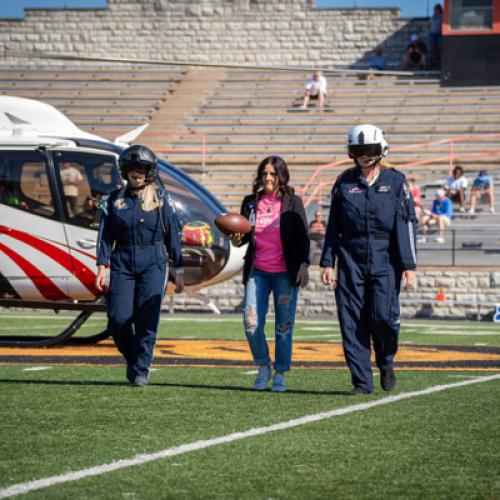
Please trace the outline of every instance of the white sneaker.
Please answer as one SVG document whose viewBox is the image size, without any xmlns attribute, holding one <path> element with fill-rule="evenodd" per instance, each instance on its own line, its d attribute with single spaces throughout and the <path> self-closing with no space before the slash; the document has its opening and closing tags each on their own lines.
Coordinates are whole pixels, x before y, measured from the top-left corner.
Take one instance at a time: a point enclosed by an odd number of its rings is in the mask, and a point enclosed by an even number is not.
<svg viewBox="0 0 500 500">
<path fill-rule="evenodd" d="M 263 365 L 259 367 L 258 373 L 253 385 L 253 388 L 260 391 L 265 390 L 269 381 L 271 378 L 271 367 L 268 365 Z"/>
<path fill-rule="evenodd" d="M 426 243 L 426 238 L 423 236 L 417 238 L 417 243 L 423 244 Z"/>
<path fill-rule="evenodd" d="M 445 241 L 443 237 L 436 237 L 434 241 L 439 244 L 443 244 Z"/>
<path fill-rule="evenodd" d="M 460 207 L 459 211 L 462 213 L 466 212 L 465 211 L 465 207 Z"/>
<path fill-rule="evenodd" d="M 495 214 L 496 212 L 494 207 L 492 207 L 489 209 L 490 213 Z"/>
<path fill-rule="evenodd" d="M 472 215 L 475 214 L 475 209 L 471 208 L 472 209 L 469 209 L 468 213 Z"/>
</svg>

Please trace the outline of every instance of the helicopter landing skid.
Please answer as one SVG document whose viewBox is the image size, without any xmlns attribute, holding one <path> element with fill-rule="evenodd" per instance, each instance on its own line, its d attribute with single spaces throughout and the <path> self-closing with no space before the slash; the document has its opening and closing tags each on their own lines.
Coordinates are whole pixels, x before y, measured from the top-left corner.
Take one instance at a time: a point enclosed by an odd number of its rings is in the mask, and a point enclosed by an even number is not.
<svg viewBox="0 0 500 500">
<path fill-rule="evenodd" d="M 70 325 L 57 335 L 53 336 L 36 337 L 23 335 L 9 335 L 0 337 L 0 347 L 51 347 L 65 343 L 70 343 L 74 345 L 89 345 L 94 344 L 109 337 L 107 330 L 101 332 L 92 336 L 71 338 L 76 332 L 95 311 L 104 311 L 105 304 L 101 303 L 44 303 L 35 301 L 31 302 L 17 299 L 0 299 L 0 306 L 9 307 L 18 307 L 40 309 L 52 309 L 57 312 L 61 310 L 78 310 L 82 312 L 70 323 Z"/>
</svg>

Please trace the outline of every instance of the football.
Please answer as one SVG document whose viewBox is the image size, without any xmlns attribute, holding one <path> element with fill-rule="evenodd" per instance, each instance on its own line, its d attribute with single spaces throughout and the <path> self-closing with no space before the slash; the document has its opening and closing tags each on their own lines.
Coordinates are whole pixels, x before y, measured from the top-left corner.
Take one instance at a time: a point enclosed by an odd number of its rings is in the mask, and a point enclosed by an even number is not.
<svg viewBox="0 0 500 500">
<path fill-rule="evenodd" d="M 224 234 L 228 236 L 237 233 L 241 233 L 245 234 L 251 232 L 251 226 L 247 218 L 239 214 L 235 213 L 220 214 L 214 221 L 217 228 Z"/>
</svg>

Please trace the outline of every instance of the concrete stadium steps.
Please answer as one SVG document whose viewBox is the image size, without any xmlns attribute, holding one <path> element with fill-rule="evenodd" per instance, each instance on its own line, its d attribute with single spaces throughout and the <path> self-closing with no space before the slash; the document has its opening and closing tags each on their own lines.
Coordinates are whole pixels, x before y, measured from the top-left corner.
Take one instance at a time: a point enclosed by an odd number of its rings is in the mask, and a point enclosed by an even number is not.
<svg viewBox="0 0 500 500">
<path fill-rule="evenodd" d="M 329 98 L 326 104 L 328 111 L 333 112 L 338 109 L 349 108 L 359 109 L 369 106 L 374 108 L 405 107 L 409 108 L 422 106 L 426 106 L 432 109 L 443 107 L 449 108 L 450 105 L 458 107 L 467 106 L 476 106 L 481 107 L 500 104 L 500 94 L 483 97 L 479 102 L 477 97 L 466 96 L 454 97 L 445 96 L 405 97 L 382 97 L 366 98 L 347 97 L 339 98 L 335 96 Z M 272 97 L 259 98 L 259 100 L 231 98 L 206 99 L 204 109 L 217 109 L 223 107 L 237 110 L 242 109 L 259 109 L 276 108 L 289 110 L 300 105 L 302 101 L 302 95 L 298 95 L 294 98 Z M 316 103 L 312 103 L 311 108 L 317 108 Z"/>
<path fill-rule="evenodd" d="M 189 124 L 206 127 L 211 126 L 265 126 L 272 127 L 280 124 L 287 127 L 300 125 L 306 131 L 309 126 L 328 125 L 332 126 L 332 122 L 338 125 L 344 125 L 344 129 L 348 130 L 352 126 L 359 123 L 366 123 L 367 118 L 372 118 L 382 126 L 386 124 L 397 124 L 410 125 L 425 124 L 428 131 L 438 130 L 443 125 L 461 125 L 465 130 L 477 123 L 490 124 L 498 127 L 500 120 L 500 114 L 489 114 L 485 116 L 477 113 L 467 114 L 452 113 L 423 115 L 418 113 L 408 115 L 404 113 L 387 116 L 380 113 L 372 113 L 355 116 L 347 113 L 343 114 L 337 114 L 326 112 L 321 113 L 301 112 L 292 112 L 276 115 L 269 113 L 259 113 L 253 116 L 237 116 L 229 110 L 214 117 L 207 113 L 193 117 Z"/>
<path fill-rule="evenodd" d="M 413 151 L 397 152 L 398 147 L 434 141 L 447 138 L 500 132 L 500 89 L 493 87 L 481 88 L 440 88 L 438 80 L 427 76 L 359 78 L 355 75 L 341 76 L 326 74 L 329 84 L 328 108 L 320 111 L 313 103 L 306 113 L 293 106 L 300 101 L 308 72 L 296 73 L 228 70 L 215 88 L 206 90 L 203 100 L 184 124 L 184 131 L 203 132 L 206 136 L 206 159 L 208 172 L 197 177 L 231 209 L 238 209 L 242 197 L 250 188 L 256 167 L 264 156 L 274 154 L 284 156 L 290 168 L 292 184 L 299 189 L 306 184 L 319 165 L 345 159 L 345 136 L 350 127 L 358 123 L 374 122 L 384 128 L 392 149 L 389 160 L 396 165 L 448 155 L 449 145 L 424 146 Z M 466 170 L 497 167 L 491 157 L 461 158 L 462 154 L 481 153 L 500 149 L 500 140 L 490 138 L 455 144 L 456 162 L 463 164 Z M 199 140 L 184 136 L 167 143 L 169 161 L 193 170 L 199 162 L 199 156 L 183 151 L 197 146 Z M 412 167 L 406 171 L 424 183 L 438 176 L 447 177 L 449 161 L 445 159 Z M 334 179 L 348 164 L 322 172 L 322 182 Z M 330 189 L 327 185 L 320 195 L 326 200 Z M 317 187 L 315 182 L 309 192 Z"/>
<path fill-rule="evenodd" d="M 150 121 L 168 95 L 172 94 L 185 75 L 186 70 L 177 68 L 160 68 L 143 66 L 113 65 L 55 65 L 48 67 L 42 63 L 34 64 L 27 63 L 16 65 L 0 65 L 0 95 L 8 95 L 41 100 L 56 107 L 78 126 L 85 130 L 111 139 L 123 133 Z"/>
<path fill-rule="evenodd" d="M 332 100 L 341 102 L 358 99 L 363 100 L 385 101 L 396 100 L 437 98 L 451 100 L 458 100 L 479 97 L 483 99 L 493 98 L 499 95 L 499 87 L 473 88 L 468 89 L 460 88 L 443 88 L 435 85 L 423 87 L 394 88 L 389 93 L 386 89 L 366 88 L 360 89 L 356 87 L 351 90 L 345 89 L 338 93 L 333 89 L 329 91 L 328 95 Z M 255 99 L 264 100 L 276 99 L 286 101 L 303 95 L 303 86 L 292 90 L 286 89 L 257 90 L 247 89 L 220 89 L 209 92 L 207 100 L 219 100 L 238 99 L 253 103 Z"/>
</svg>

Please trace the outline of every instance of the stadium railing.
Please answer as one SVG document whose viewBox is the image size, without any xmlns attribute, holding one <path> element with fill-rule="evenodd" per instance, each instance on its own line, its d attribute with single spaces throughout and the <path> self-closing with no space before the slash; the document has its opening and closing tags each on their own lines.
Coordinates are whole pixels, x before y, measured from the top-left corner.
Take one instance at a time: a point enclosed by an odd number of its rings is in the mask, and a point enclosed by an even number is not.
<svg viewBox="0 0 500 500">
<path fill-rule="evenodd" d="M 448 144 L 449 146 L 448 154 L 404 163 L 398 163 L 397 168 L 403 170 L 408 170 L 415 167 L 447 163 L 450 175 L 456 161 L 475 158 L 486 157 L 500 157 L 500 149 L 496 149 L 483 152 L 465 153 L 456 154 L 454 146 L 458 143 L 464 143 L 473 141 L 490 140 L 500 137 L 500 133 L 486 134 L 463 136 L 456 137 L 405 146 L 391 148 L 391 152 L 421 151 L 430 147 L 439 145 Z M 305 207 L 309 206 L 314 200 L 322 204 L 325 189 L 333 186 L 335 179 L 329 175 L 329 180 L 325 182 L 321 181 L 326 169 L 334 174 L 338 173 L 340 167 L 351 164 L 352 160 L 347 158 L 338 161 L 318 166 L 310 178 L 306 183 L 302 189 L 298 190 L 298 194 L 302 197 Z"/>
</svg>

